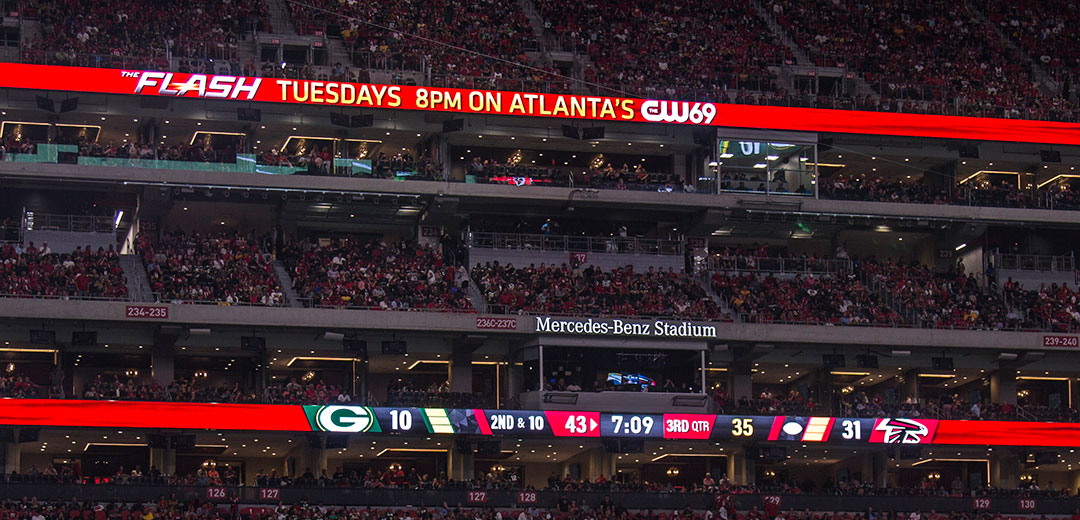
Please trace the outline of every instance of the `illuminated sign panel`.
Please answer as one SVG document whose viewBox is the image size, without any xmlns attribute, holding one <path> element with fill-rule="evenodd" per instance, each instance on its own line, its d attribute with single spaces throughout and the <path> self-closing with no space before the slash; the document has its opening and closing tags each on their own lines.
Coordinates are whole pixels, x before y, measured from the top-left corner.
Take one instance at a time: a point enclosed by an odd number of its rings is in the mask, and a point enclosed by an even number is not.
<svg viewBox="0 0 1080 520">
<path fill-rule="evenodd" d="M 250 431 L 321 431 L 359 434 L 466 435 L 547 438 L 557 437 L 709 440 L 713 441 L 736 440 L 811 443 L 876 444 L 997 445 L 1006 446 L 1061 447 L 1080 445 L 1080 423 L 942 420 L 902 418 L 853 418 L 687 414 L 647 414 L 580 411 L 549 411 L 374 407 L 343 405 L 276 405 L 24 399 L 4 399 L 0 401 L 0 425 L 75 427 L 233 430 Z"/>
<path fill-rule="evenodd" d="M 561 94 L 550 94 L 396 85 L 380 85 L 340 82 L 71 67 L 2 63 L 0 67 L 0 88 L 12 88 L 302 104 L 535 117 L 550 117 L 597 121 L 657 123 L 817 132 L 824 132 L 1080 145 L 1080 124 L 1042 121 L 746 105 Z"/>
<path fill-rule="evenodd" d="M 715 325 L 707 324 L 697 324 L 688 321 L 672 322 L 663 320 L 647 321 L 624 319 L 567 318 L 544 316 L 536 316 L 535 321 L 535 332 L 549 334 L 586 335 L 621 337 L 659 337 L 682 338 L 717 338 L 717 330 Z"/>
</svg>

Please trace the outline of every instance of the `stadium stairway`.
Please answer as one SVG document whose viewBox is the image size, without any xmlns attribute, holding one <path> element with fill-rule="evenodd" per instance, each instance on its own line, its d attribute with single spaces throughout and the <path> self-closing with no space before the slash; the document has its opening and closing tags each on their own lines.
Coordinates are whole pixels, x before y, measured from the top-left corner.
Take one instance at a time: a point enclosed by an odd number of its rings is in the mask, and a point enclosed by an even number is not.
<svg viewBox="0 0 1080 520">
<path fill-rule="evenodd" d="M 727 300 L 718 295 L 711 286 L 710 271 L 703 271 L 697 275 L 695 279 L 697 283 L 705 292 L 717 305 L 723 316 L 728 316 L 735 322 L 741 321 L 739 316 L 732 312 Z"/>
<path fill-rule="evenodd" d="M 130 298 L 134 301 L 150 302 L 154 300 L 153 294 L 146 271 L 145 267 L 140 257 L 134 254 L 124 254 L 119 256 L 119 261 L 125 275 L 125 281 Z"/>
<path fill-rule="evenodd" d="M 964 4 L 968 11 L 981 23 L 992 29 L 995 35 L 997 35 L 1006 46 L 1016 51 L 1021 56 L 1024 61 L 1026 66 L 1030 68 L 1045 94 L 1053 96 L 1060 95 L 1061 85 L 1049 77 L 1032 56 L 1001 31 L 999 27 L 995 24 L 982 12 L 969 2 L 965 1 Z"/>
<path fill-rule="evenodd" d="M 481 290 L 472 278 L 471 273 L 468 273 L 468 295 L 474 309 L 479 313 L 489 313 L 489 308 L 488 303 Z"/>
<path fill-rule="evenodd" d="M 751 5 L 756 12 L 780 41 L 793 53 L 796 59 L 796 64 L 802 66 L 811 66 L 814 64 L 807 53 L 799 46 L 794 41 L 773 17 L 769 11 L 762 4 L 759 0 L 752 0 Z"/>
<path fill-rule="evenodd" d="M 267 0 L 267 4 L 270 21 L 271 31 L 276 34 L 297 34 L 297 30 L 291 18 L 290 12 L 284 0 Z"/>
<path fill-rule="evenodd" d="M 534 4 L 529 0 L 518 0 L 518 5 L 529 21 L 540 52 L 545 56 L 548 52 L 543 27 L 543 22 Z M 550 62 L 550 56 L 545 61 Z"/>
<path fill-rule="evenodd" d="M 291 279 L 285 266 L 280 260 L 274 260 L 273 265 L 274 271 L 286 300 L 291 307 L 303 307 L 297 294 L 292 286 Z"/>
</svg>

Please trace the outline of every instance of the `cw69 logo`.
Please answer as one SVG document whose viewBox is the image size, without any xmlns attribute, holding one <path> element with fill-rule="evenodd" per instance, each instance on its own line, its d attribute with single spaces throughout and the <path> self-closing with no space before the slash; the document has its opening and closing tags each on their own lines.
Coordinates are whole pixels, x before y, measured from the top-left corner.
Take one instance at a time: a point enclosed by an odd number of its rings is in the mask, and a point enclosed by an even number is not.
<svg viewBox="0 0 1080 520">
<path fill-rule="evenodd" d="M 710 124 L 716 115 L 717 110 L 715 105 L 710 103 L 652 100 L 642 102 L 640 111 L 643 118 L 652 122 Z"/>
<path fill-rule="evenodd" d="M 373 416 L 370 410 L 366 407 L 332 405 L 320 407 L 315 414 L 316 425 L 323 431 L 356 433 L 368 431 L 373 423 Z"/>
</svg>

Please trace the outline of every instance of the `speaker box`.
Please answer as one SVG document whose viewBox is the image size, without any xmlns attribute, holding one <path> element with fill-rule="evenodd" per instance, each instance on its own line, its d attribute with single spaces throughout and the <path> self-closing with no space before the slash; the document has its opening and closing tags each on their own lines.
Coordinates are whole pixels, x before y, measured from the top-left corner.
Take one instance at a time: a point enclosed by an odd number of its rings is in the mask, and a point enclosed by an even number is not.
<svg viewBox="0 0 1080 520">
<path fill-rule="evenodd" d="M 56 335 L 55 331 L 47 330 L 30 330 L 30 343 L 44 345 L 56 345 Z"/>
<path fill-rule="evenodd" d="M 464 119 L 451 119 L 443 122 L 443 132 L 446 133 L 464 130 Z"/>
<path fill-rule="evenodd" d="M 246 121 L 257 122 L 261 121 L 261 110 L 252 108 L 237 108 L 237 119 L 240 121 Z"/>
<path fill-rule="evenodd" d="M 20 443 L 37 442 L 39 438 L 40 428 L 21 428 L 18 433 L 18 442 Z"/>
<path fill-rule="evenodd" d="M 330 116 L 331 124 L 333 125 L 345 127 L 350 127 L 350 119 L 348 115 L 341 113 L 331 113 Z"/>
<path fill-rule="evenodd" d="M 582 139 L 587 140 L 597 140 L 605 138 L 605 127 L 590 127 L 588 128 L 583 128 L 581 132 Z"/>
<path fill-rule="evenodd" d="M 865 354 L 863 355 L 858 355 L 856 358 L 858 368 L 866 368 L 875 369 L 879 368 L 878 357 L 874 355 Z"/>
<path fill-rule="evenodd" d="M 953 370 L 954 368 L 953 358 L 945 357 L 936 357 L 931 360 L 932 364 L 932 368 L 936 370 L 947 370 L 945 371 Z"/>
<path fill-rule="evenodd" d="M 496 455 L 501 453 L 501 441 L 477 441 L 475 449 L 477 455 Z"/>
<path fill-rule="evenodd" d="M 825 354 L 822 356 L 823 362 L 822 360 L 823 367 L 827 369 L 832 368 L 842 368 L 846 366 L 845 356 L 841 354 Z"/>
<path fill-rule="evenodd" d="M 170 442 L 173 449 L 187 449 L 194 448 L 196 443 L 196 439 L 194 435 L 177 435 L 171 437 Z"/>
<path fill-rule="evenodd" d="M 326 437 L 325 445 L 326 449 L 343 449 L 348 447 L 348 435 L 344 434 L 331 434 Z"/>
<path fill-rule="evenodd" d="M 256 352 L 261 352 L 265 350 L 266 346 L 266 341 L 264 337 L 250 336 L 243 336 L 241 339 L 241 349 Z"/>
<path fill-rule="evenodd" d="M 362 128 L 369 127 L 373 126 L 374 122 L 374 116 L 370 114 L 365 114 L 361 115 L 355 115 L 351 116 L 350 121 L 350 126 L 354 128 Z"/>
<path fill-rule="evenodd" d="M 364 340 L 360 340 L 347 337 L 343 341 L 343 348 L 345 353 L 352 353 L 361 358 L 367 358 L 368 354 L 367 347 L 367 342 Z"/>
<path fill-rule="evenodd" d="M 407 349 L 406 342 L 401 340 L 396 340 L 392 341 L 382 341 L 382 353 L 386 355 L 403 355 L 407 353 Z"/>
<path fill-rule="evenodd" d="M 977 145 L 965 144 L 967 145 L 960 145 L 958 149 L 958 154 L 960 158 L 971 158 L 975 159 L 979 158 L 979 149 Z"/>
<path fill-rule="evenodd" d="M 1048 162 L 1061 163 L 1061 155 L 1060 151 L 1050 150 L 1040 150 L 1040 157 L 1042 162 Z"/>
<path fill-rule="evenodd" d="M 74 331 L 72 335 L 71 345 L 76 346 L 92 346 L 97 345 L 97 331 Z"/>
</svg>

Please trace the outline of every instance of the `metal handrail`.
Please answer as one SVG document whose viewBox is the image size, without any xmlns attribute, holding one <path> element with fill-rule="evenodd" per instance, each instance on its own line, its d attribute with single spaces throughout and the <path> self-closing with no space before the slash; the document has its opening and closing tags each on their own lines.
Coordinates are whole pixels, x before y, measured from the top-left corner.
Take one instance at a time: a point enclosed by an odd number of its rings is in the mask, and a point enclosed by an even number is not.
<svg viewBox="0 0 1080 520">
<path fill-rule="evenodd" d="M 27 231 L 39 230 L 44 231 L 59 231 L 82 232 L 111 233 L 115 231 L 115 217 L 99 216 L 73 215 L 39 213 L 27 211 L 24 216 L 24 224 Z"/>
<path fill-rule="evenodd" d="M 158 303 L 203 305 L 231 306 L 254 307 L 287 307 L 288 303 L 284 296 L 281 304 L 254 303 L 237 301 L 238 302 L 227 302 L 223 300 L 197 300 L 189 298 L 172 298 L 162 297 L 161 292 L 152 292 L 151 294 L 153 301 Z"/>
<path fill-rule="evenodd" d="M 628 319 L 652 319 L 656 318 L 672 320 L 691 320 L 712 323 L 729 323 L 733 320 L 723 318 L 709 318 L 701 316 L 696 316 L 661 314 L 642 314 L 632 315 L 612 313 L 566 312 L 548 311 L 542 312 L 535 312 L 523 310 L 515 310 L 509 306 L 489 303 L 487 313 L 495 315 L 528 316 L 573 317 L 573 318 L 592 317 Z"/>
<path fill-rule="evenodd" d="M 441 308 L 421 308 L 417 307 L 401 308 L 385 308 L 377 306 L 351 305 L 347 304 L 337 305 L 328 305 L 315 303 L 316 298 L 304 297 L 298 297 L 297 300 L 304 308 L 329 309 L 366 310 L 381 311 L 404 312 L 425 312 L 442 313 L 465 314 L 475 314 L 479 312 L 475 309 L 471 308 L 467 309 L 449 308 L 445 307 Z"/>
<path fill-rule="evenodd" d="M 684 242 L 677 240 L 655 239 L 632 237 L 617 237 L 613 236 L 603 237 L 532 234 L 513 234 L 490 232 L 470 232 L 467 239 L 467 244 L 469 248 L 576 252 L 587 253 L 622 253 L 672 256 L 684 254 Z"/>
<path fill-rule="evenodd" d="M 19 294 L 17 293 L 0 293 L 0 299 L 31 299 L 54 300 L 69 300 L 92 301 L 118 302 L 123 301 L 133 301 L 130 295 L 125 297 L 110 297 L 92 296 L 70 295 Z"/>
<path fill-rule="evenodd" d="M 1001 253 L 1000 250 L 995 250 L 989 255 L 993 258 L 995 268 L 999 269 L 1035 271 L 1070 272 L 1075 270 L 1075 260 L 1073 255 L 1046 255 Z"/>
<path fill-rule="evenodd" d="M 734 273 L 747 272 L 763 272 L 785 274 L 838 274 L 852 271 L 851 259 L 821 259 L 799 258 L 767 257 L 744 255 L 734 255 L 729 257 L 715 256 L 709 257 L 709 270 L 716 272 Z"/>
</svg>

